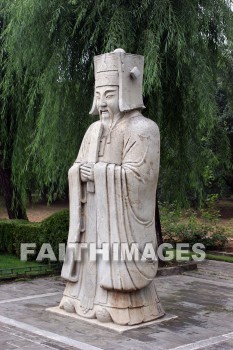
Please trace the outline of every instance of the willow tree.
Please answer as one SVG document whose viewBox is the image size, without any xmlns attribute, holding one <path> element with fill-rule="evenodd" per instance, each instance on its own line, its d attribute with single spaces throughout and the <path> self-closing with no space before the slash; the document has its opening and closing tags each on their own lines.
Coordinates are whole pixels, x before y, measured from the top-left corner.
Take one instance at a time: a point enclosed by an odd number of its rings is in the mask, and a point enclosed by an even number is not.
<svg viewBox="0 0 233 350">
<path fill-rule="evenodd" d="M 231 8 L 232 0 L 118 0 L 114 2 L 107 0 L 52 0 L 33 0 L 9 1 L 3 0 L 4 12 L 8 22 L 3 35 L 5 49 L 8 57 L 4 64 L 5 73 L 2 83 L 3 98 L 5 102 L 10 89 L 16 89 L 24 98 L 16 102 L 20 105 L 15 111 L 15 117 L 22 126 L 19 131 L 18 144 L 13 153 L 12 160 L 14 181 L 22 187 L 27 170 L 32 172 L 38 188 L 43 189 L 46 185 L 52 196 L 62 194 L 67 184 L 67 170 L 75 159 L 83 133 L 93 118 L 88 116 L 93 90 L 93 57 L 98 54 L 111 51 L 120 46 L 127 52 L 145 55 L 144 97 L 147 108 L 144 114 L 156 121 L 160 127 L 162 146 L 161 160 L 160 193 L 163 198 L 185 204 L 190 194 L 200 201 L 203 193 L 205 168 L 208 158 L 202 138 L 209 134 L 216 123 L 218 113 L 215 95 L 219 84 L 223 85 L 227 96 L 231 93 L 232 84 L 227 84 L 227 77 L 223 73 L 219 81 L 220 71 L 232 70 L 232 61 L 231 57 L 233 18 Z M 28 139 L 22 136 L 29 133 L 30 127 L 32 137 Z"/>
<path fill-rule="evenodd" d="M 17 142 L 18 132 L 20 128 L 19 124 L 20 122 L 17 116 L 16 109 L 23 105 L 20 91 L 17 91 L 12 84 L 12 86 L 1 85 L 0 90 L 0 113 L 1 111 L 0 120 L 0 186 L 1 194 L 3 194 L 9 218 L 14 219 L 14 218 L 27 219 L 25 207 L 23 204 L 23 198 L 22 194 L 24 191 L 20 191 L 20 187 L 19 183 L 14 183 L 12 165 L 13 167 L 13 156 Z M 1 35 L 4 27 L 5 21 L 3 18 L 3 4 L 0 4 L 0 39 L 1 51 L 0 74 L 0 81 L 4 81 L 5 77 L 5 64 L 7 61 L 7 53 L 4 46 L 4 41 Z"/>
</svg>

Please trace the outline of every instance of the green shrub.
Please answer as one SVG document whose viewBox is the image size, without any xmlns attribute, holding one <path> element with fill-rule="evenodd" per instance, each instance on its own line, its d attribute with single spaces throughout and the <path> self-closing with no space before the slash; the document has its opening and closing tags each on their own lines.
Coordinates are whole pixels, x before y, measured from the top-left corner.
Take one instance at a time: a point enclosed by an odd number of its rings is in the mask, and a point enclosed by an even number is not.
<svg viewBox="0 0 233 350">
<path fill-rule="evenodd" d="M 0 251 L 2 252 L 6 252 L 10 254 L 14 253 L 15 251 L 15 246 L 14 233 L 17 225 L 23 225 L 27 224 L 27 221 L 21 220 L 0 220 Z"/>
<path fill-rule="evenodd" d="M 36 247 L 35 251 L 36 255 L 37 255 L 43 243 L 50 243 L 57 258 L 58 256 L 59 243 L 66 243 L 68 235 L 69 221 L 69 210 L 64 210 L 54 214 L 40 223 L 32 223 L 27 221 L 19 220 L 0 220 L 0 251 L 11 254 L 15 254 L 20 258 L 20 247 L 22 243 L 36 243 Z M 30 259 L 36 258 L 32 256 L 34 255 L 29 255 Z"/>
<path fill-rule="evenodd" d="M 40 223 L 32 223 L 24 224 L 18 223 L 20 224 L 15 225 L 14 232 L 14 246 L 15 252 L 18 257 L 20 257 L 20 248 L 22 243 L 35 243 L 36 245 L 35 251 L 35 255 L 28 255 L 28 259 L 30 260 L 34 260 L 36 255 L 38 254 L 41 244 L 40 243 L 40 239 L 42 235 L 43 237 L 43 230 Z"/>
<path fill-rule="evenodd" d="M 205 243 L 206 249 L 211 250 L 220 250 L 224 248 L 227 242 L 227 237 L 223 234 L 225 233 L 217 232 L 210 237 L 207 237 Z"/>
<path fill-rule="evenodd" d="M 218 207 L 217 208 L 218 195 L 216 194 L 211 194 L 213 195 L 208 195 L 206 199 L 204 208 L 201 209 L 201 216 L 205 221 L 217 224 L 220 217 L 220 211 Z"/>
<path fill-rule="evenodd" d="M 192 245 L 196 243 L 201 243 L 205 245 L 206 249 L 211 249 L 215 250 L 224 248 L 227 242 L 227 238 L 222 227 L 213 225 L 206 225 L 197 221 L 195 225 L 188 222 L 186 223 L 162 223 L 162 230 L 165 242 L 168 242 L 172 244 L 179 243 L 188 243 Z"/>
<path fill-rule="evenodd" d="M 200 243 L 204 244 L 207 250 L 212 250 L 223 249 L 227 243 L 227 239 L 224 228 L 223 228 L 217 224 L 218 219 L 219 215 L 213 204 L 212 204 L 216 197 L 211 198 L 209 208 L 207 206 L 202 217 L 202 220 L 198 220 L 194 211 L 190 210 L 183 212 L 183 213 L 175 208 L 174 206 L 163 205 L 161 208 L 161 219 L 162 229 L 164 241 L 172 244 L 179 243 L 188 243 L 192 245 L 196 243 Z"/>
<path fill-rule="evenodd" d="M 43 236 L 41 240 L 40 241 L 40 246 L 44 243 L 50 243 L 57 258 L 58 258 L 58 253 L 59 243 L 66 243 L 68 235 L 69 225 L 69 213 L 68 209 L 66 209 L 62 211 L 54 214 L 48 218 L 44 220 L 41 224 L 43 232 Z"/>
</svg>

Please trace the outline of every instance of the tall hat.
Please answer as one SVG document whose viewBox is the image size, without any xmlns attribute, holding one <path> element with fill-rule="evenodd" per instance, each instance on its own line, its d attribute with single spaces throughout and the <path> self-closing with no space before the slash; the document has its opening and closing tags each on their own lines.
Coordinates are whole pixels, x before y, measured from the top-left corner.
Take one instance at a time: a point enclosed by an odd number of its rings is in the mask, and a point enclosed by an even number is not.
<svg viewBox="0 0 233 350">
<path fill-rule="evenodd" d="M 142 98 L 142 83 L 143 79 L 144 57 L 140 55 L 128 54 L 122 49 L 116 49 L 115 51 L 96 56 L 94 58 L 95 87 L 95 88 L 103 86 L 119 86 L 119 108 L 121 112 L 129 111 L 134 109 L 145 108 Z M 93 115 L 99 115 L 96 105 L 96 97 L 94 96 L 93 104 L 89 113 Z"/>
</svg>

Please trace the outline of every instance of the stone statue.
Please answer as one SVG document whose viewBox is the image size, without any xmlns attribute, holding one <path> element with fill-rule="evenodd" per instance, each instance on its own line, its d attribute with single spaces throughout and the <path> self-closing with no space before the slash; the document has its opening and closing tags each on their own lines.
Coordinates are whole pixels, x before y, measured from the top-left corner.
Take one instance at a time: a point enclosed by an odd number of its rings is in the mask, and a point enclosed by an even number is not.
<svg viewBox="0 0 233 350">
<path fill-rule="evenodd" d="M 104 260 L 100 253 L 95 262 L 91 261 L 87 252 L 83 253 L 81 261 L 77 261 L 71 249 L 63 265 L 62 276 L 67 282 L 63 297 L 59 307 L 70 313 L 74 313 L 86 318 L 95 318 L 102 322 L 112 322 L 122 325 L 132 325 L 150 321 L 163 316 L 164 312 L 156 292 L 154 281 L 158 266 L 157 259 L 143 258 L 144 246 L 149 243 L 153 246 L 156 252 L 157 243 L 155 228 L 155 205 L 156 191 L 159 169 L 160 147 L 160 139 L 158 127 L 153 121 L 143 117 L 140 111 L 144 107 L 142 97 L 142 85 L 144 60 L 143 56 L 128 54 L 121 49 L 117 49 L 113 52 L 94 57 L 95 79 L 95 92 L 93 104 L 90 114 L 99 115 L 100 119 L 92 124 L 88 129 L 83 139 L 77 159 L 69 171 L 70 207 L 70 224 L 68 240 L 68 246 L 77 243 L 96 244 L 97 249 L 101 249 L 104 243 L 119 245 L 124 244 L 131 245 L 137 242 L 136 251 L 141 259 L 126 260 Z"/>
</svg>

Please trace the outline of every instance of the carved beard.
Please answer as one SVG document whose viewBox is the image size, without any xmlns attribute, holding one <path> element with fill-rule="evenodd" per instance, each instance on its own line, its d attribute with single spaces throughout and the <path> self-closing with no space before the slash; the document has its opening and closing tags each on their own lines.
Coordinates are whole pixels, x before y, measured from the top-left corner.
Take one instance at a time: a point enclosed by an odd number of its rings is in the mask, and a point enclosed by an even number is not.
<svg viewBox="0 0 233 350">
<path fill-rule="evenodd" d="M 101 111 L 100 116 L 100 120 L 104 127 L 105 128 L 110 128 L 112 124 L 113 120 L 113 116 L 114 117 L 110 110 L 107 111 L 102 113 Z"/>
</svg>

